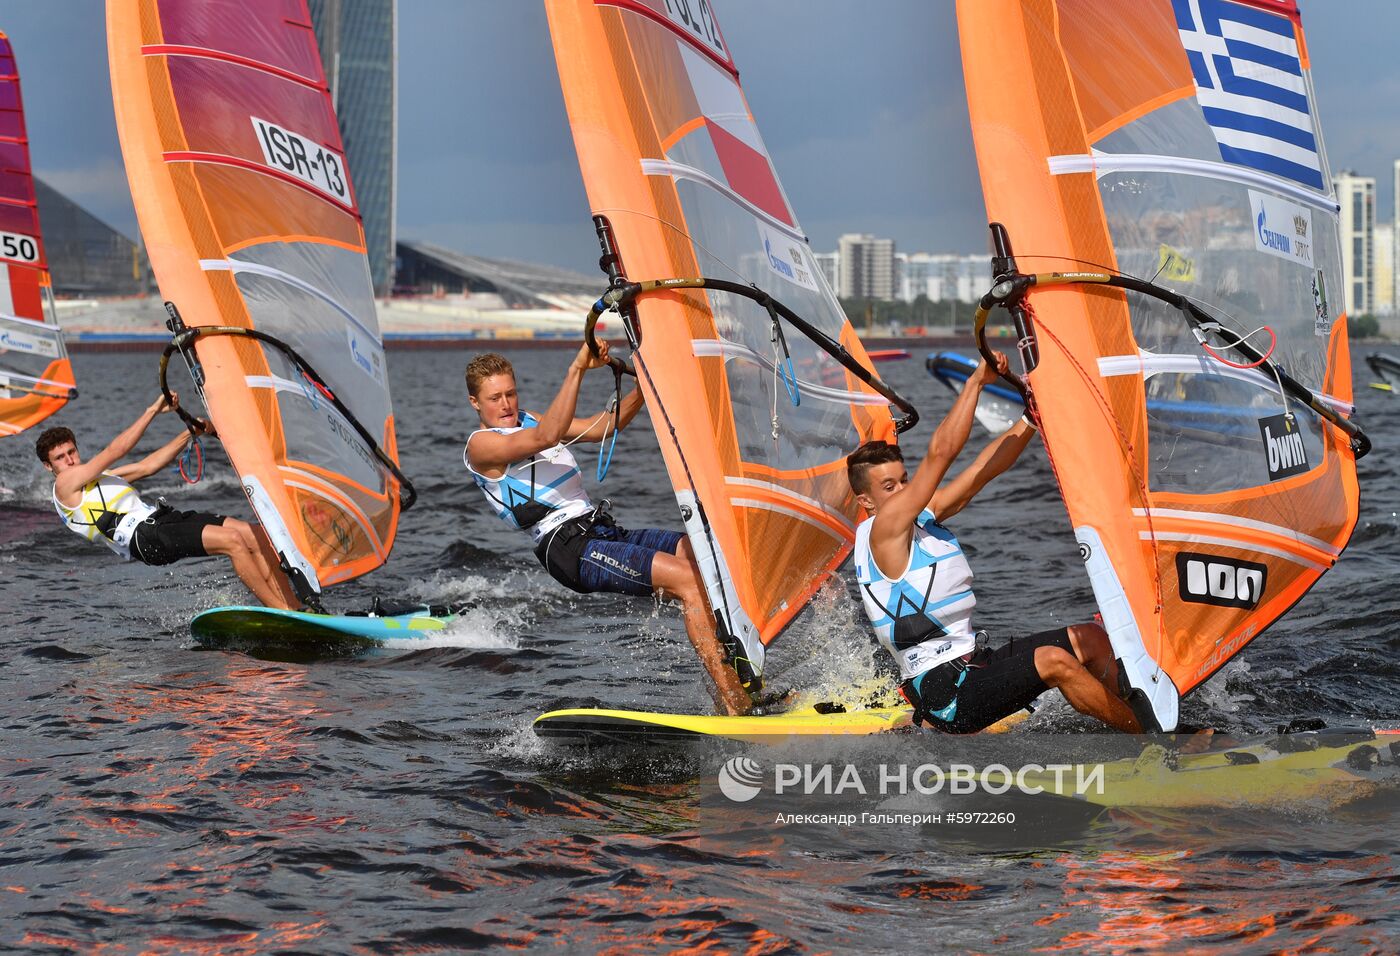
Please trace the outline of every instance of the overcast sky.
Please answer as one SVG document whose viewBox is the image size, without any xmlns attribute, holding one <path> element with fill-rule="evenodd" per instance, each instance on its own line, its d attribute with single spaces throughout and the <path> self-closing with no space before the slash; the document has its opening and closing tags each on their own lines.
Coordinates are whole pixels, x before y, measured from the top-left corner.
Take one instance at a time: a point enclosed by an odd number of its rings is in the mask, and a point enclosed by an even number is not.
<svg viewBox="0 0 1400 956">
<path fill-rule="evenodd" d="M 830 250 L 842 232 L 870 232 L 894 238 L 900 251 L 979 252 L 985 247 L 985 223 L 963 95 L 953 0 L 711 0 L 737 63 L 750 105 L 798 216 L 818 251 Z M 534 0 L 400 0 L 399 235 L 439 242 L 464 252 L 553 263 L 593 273 L 597 254 L 586 201 L 573 152 L 542 5 Z M 104 12 L 101 0 L 0 0 L 0 27 L 11 36 L 18 56 L 35 168 L 39 175 L 120 230 L 134 236 L 136 228 L 114 126 L 106 61 Z M 1390 163 L 1400 156 L 1400 70 L 1395 51 L 1400 28 L 1398 0 L 1302 0 L 1323 129 L 1333 169 L 1350 168 L 1378 180 L 1378 219 L 1391 219 Z"/>
</svg>

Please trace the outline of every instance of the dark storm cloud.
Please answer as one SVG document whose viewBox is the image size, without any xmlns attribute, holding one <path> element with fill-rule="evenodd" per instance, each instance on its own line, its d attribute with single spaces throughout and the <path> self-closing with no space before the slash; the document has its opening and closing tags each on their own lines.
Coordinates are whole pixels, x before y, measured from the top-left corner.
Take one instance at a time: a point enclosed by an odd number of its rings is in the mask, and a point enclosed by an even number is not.
<svg viewBox="0 0 1400 956">
<path fill-rule="evenodd" d="M 894 237 L 903 251 L 979 251 L 984 248 L 984 216 L 966 117 L 952 0 L 713 0 L 759 125 L 793 204 L 816 249 L 831 249 L 840 232 L 865 231 Z M 437 241 L 473 253 L 552 262 L 591 272 L 596 253 L 542 7 L 528 0 L 400 0 L 400 235 Z M 135 225 L 116 139 L 106 68 L 104 9 L 99 0 L 0 0 L 0 27 L 11 35 L 17 48 L 36 168 L 48 181 L 121 230 L 134 235 Z M 1394 66 L 1393 43 L 1400 34 L 1400 5 L 1390 0 L 1303 3 L 1327 148 L 1334 169 L 1353 168 L 1378 180 L 1378 219 L 1391 219 L 1390 163 L 1400 156 L 1400 67 Z"/>
</svg>

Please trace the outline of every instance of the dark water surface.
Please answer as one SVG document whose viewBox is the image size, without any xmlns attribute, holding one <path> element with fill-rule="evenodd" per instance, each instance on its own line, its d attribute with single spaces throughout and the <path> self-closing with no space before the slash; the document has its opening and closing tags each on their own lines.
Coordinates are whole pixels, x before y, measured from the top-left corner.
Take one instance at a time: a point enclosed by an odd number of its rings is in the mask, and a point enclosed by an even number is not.
<svg viewBox="0 0 1400 956">
<path fill-rule="evenodd" d="M 474 423 L 460 382 L 465 350 L 390 353 L 404 470 L 417 482 L 421 503 L 404 517 L 390 565 L 332 593 L 333 606 L 363 606 L 373 594 L 478 604 L 435 648 L 361 659 L 287 665 L 192 647 L 187 622 L 198 611 L 247 597 L 225 563 L 211 559 L 159 569 L 124 564 L 61 528 L 27 437 L 0 442 L 0 483 L 18 492 L 0 500 L 0 728 L 0 950 L 11 952 L 437 952 L 485 946 L 648 952 L 672 950 L 751 952 L 1005 950 L 1396 951 L 1400 945 L 1395 801 L 1377 797 L 1339 808 L 1113 813 L 1040 828 L 790 827 L 715 804 L 716 773 L 733 750 L 585 753 L 535 739 L 529 721 L 560 697 L 590 695 L 620 706 L 704 712 L 709 702 L 675 611 L 630 598 L 569 594 L 540 571 L 521 536 L 490 516 L 461 466 L 461 444 Z M 1399 724 L 1400 399 L 1367 389 L 1359 360 L 1361 414 L 1377 448 L 1362 464 L 1362 515 L 1347 555 L 1291 613 L 1184 704 L 1184 719 L 1256 734 L 1303 715 L 1344 723 Z M 1093 599 L 1043 453 L 1033 452 L 954 522 L 978 575 L 978 624 L 996 634 L 1040 630 L 1089 618 Z M 853 599 L 836 587 L 771 652 L 775 681 L 838 687 L 875 674 L 868 630 Z M 153 355 L 77 355 L 83 398 L 61 417 L 92 455 L 155 395 Z M 654 438 L 644 417 L 622 439 L 602 491 L 628 526 L 679 524 Z M 215 449 L 204 482 L 189 488 L 173 475 L 143 484 L 184 506 L 247 515 L 238 484 Z M 921 449 L 948 400 L 917 359 L 880 368 L 926 415 L 905 447 Z M 808 745 L 803 761 L 896 762 L 908 744 L 894 738 Z M 545 408 L 569 353 L 518 352 L 526 407 Z M 1030 718 L 1030 730 L 1063 737 L 1091 728 L 1057 700 Z M 176 434 L 177 421 L 162 416 L 143 450 Z M 607 381 L 597 374 L 584 404 L 601 406 Z"/>
</svg>

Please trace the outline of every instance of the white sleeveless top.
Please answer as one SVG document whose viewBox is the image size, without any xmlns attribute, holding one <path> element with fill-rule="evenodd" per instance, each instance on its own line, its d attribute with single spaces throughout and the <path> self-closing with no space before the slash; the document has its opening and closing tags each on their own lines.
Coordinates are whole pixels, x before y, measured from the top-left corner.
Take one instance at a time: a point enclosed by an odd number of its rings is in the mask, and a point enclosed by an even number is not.
<svg viewBox="0 0 1400 956">
<path fill-rule="evenodd" d="M 68 528 L 89 541 L 101 540 L 124 560 L 133 560 L 130 550 L 131 539 L 138 525 L 156 511 L 156 507 L 143 502 L 131 484 L 111 473 L 104 472 L 95 480 L 84 487 L 79 505 L 70 509 L 56 498 L 56 484 L 51 496 L 56 510 Z"/>
<path fill-rule="evenodd" d="M 903 679 L 909 679 L 974 650 L 976 642 L 970 619 L 976 602 L 972 587 L 972 571 L 954 534 L 938 523 L 932 512 L 926 508 L 915 521 L 910 557 L 899 578 L 887 578 L 877 566 L 870 549 L 870 535 L 874 517 L 864 520 L 857 529 L 854 554 L 858 581 L 865 609 L 879 639 L 897 659 Z"/>
<path fill-rule="evenodd" d="M 511 464 L 499 478 L 484 476 L 472 468 L 467 448 L 463 452 L 465 465 L 496 515 L 512 526 L 529 532 L 536 543 L 564 522 L 591 512 L 593 507 L 586 491 L 576 460 L 567 447 L 557 444 L 529 459 Z M 506 435 L 538 426 L 538 420 L 528 413 L 521 413 L 519 427 L 479 429 L 466 439 L 468 448 L 473 437 L 484 430 Z"/>
</svg>

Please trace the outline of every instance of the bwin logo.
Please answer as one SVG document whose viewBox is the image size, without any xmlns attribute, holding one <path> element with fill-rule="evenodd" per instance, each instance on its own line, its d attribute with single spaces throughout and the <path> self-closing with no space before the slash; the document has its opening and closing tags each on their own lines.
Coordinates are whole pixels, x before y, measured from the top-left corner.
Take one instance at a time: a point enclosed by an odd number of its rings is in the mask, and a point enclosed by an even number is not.
<svg viewBox="0 0 1400 956">
<path fill-rule="evenodd" d="M 1180 597 L 1187 602 L 1248 609 L 1257 606 L 1263 595 L 1267 576 L 1267 565 L 1189 552 L 1179 552 L 1176 557 Z"/>
<path fill-rule="evenodd" d="M 722 792 L 729 800 L 742 803 L 751 800 L 761 792 L 764 776 L 759 764 L 750 758 L 742 756 L 730 758 L 722 767 L 718 774 L 718 784 Z"/>
<path fill-rule="evenodd" d="M 1287 415 L 1278 415 L 1259 420 L 1260 428 L 1267 456 L 1267 467 L 1270 480 L 1277 480 L 1306 472 L 1309 468 L 1305 446 L 1298 424 Z"/>
</svg>

